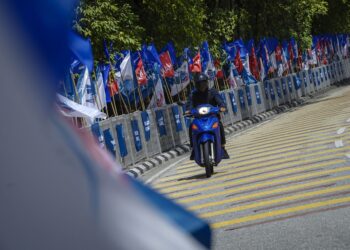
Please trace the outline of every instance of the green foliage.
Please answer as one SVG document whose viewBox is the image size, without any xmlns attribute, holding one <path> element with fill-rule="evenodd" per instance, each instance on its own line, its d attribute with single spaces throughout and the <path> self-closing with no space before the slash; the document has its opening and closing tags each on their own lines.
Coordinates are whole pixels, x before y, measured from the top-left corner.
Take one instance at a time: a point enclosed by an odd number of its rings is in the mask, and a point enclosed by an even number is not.
<svg viewBox="0 0 350 250">
<path fill-rule="evenodd" d="M 204 21 L 206 17 L 203 0 L 176 0 L 172 1 L 166 0 L 143 0 L 141 5 L 136 9 L 137 10 L 143 25 L 146 31 L 146 42 L 154 42 L 157 47 L 160 48 L 170 41 L 173 41 L 177 50 L 181 51 L 184 47 L 191 46 L 196 46 L 206 38 L 204 31 Z"/>
<path fill-rule="evenodd" d="M 80 3 L 76 10 L 77 17 L 73 24 L 74 29 L 85 37 L 91 38 L 92 45 L 94 50 L 94 55 L 96 59 L 102 59 L 104 55 L 103 48 L 103 42 L 106 41 L 108 45 L 111 41 L 113 43 L 113 47 L 118 50 L 127 49 L 139 49 L 142 41 L 142 36 L 144 29 L 138 24 L 139 22 L 138 16 L 133 13 L 130 5 L 126 3 L 119 4 L 112 0 L 100 0 L 92 1 L 85 0 Z"/>
<path fill-rule="evenodd" d="M 237 21 L 237 16 L 234 11 L 228 10 L 218 9 L 208 15 L 208 25 L 206 28 L 208 37 L 207 38 L 212 52 L 215 57 L 220 57 L 220 48 L 222 45 L 223 41 L 230 41 L 234 39 L 235 29 Z"/>
<path fill-rule="evenodd" d="M 168 41 L 173 41 L 179 54 L 186 47 L 198 47 L 202 41 L 208 40 L 212 54 L 219 57 L 222 43 L 226 40 L 230 41 L 239 38 L 247 40 L 253 37 L 257 43 L 262 37 L 275 37 L 281 40 L 294 37 L 302 48 L 310 47 L 312 40 L 312 34 L 338 33 L 350 33 L 350 0 L 204 0 L 83 0 L 76 10 L 77 17 L 73 24 L 74 28 L 85 37 L 91 38 L 96 60 L 103 58 L 103 41 L 112 42 L 116 51 L 127 49 L 135 50 L 139 49 L 142 43 L 154 42 L 158 49 L 162 48 Z"/>
<path fill-rule="evenodd" d="M 349 33 L 350 29 L 350 0 L 327 0 L 328 6 L 328 12 L 326 16 L 318 17 L 314 20 L 313 25 L 313 34 L 338 33 Z"/>
</svg>

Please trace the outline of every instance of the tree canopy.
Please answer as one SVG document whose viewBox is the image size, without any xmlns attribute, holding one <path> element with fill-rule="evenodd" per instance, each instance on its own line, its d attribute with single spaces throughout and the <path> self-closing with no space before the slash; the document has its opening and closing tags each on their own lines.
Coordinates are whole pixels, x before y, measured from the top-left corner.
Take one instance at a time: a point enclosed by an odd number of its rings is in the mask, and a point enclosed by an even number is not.
<svg viewBox="0 0 350 250">
<path fill-rule="evenodd" d="M 104 42 L 113 45 L 113 51 L 119 51 L 126 49 L 138 50 L 143 43 L 153 42 L 159 50 L 169 41 L 173 41 L 178 52 L 189 46 L 196 47 L 203 41 L 207 39 L 214 55 L 218 55 L 223 42 L 241 38 L 247 40 L 253 37 L 256 42 L 263 37 L 275 37 L 281 40 L 294 37 L 304 49 L 312 44 L 312 35 L 331 33 L 350 33 L 350 0 L 171 0 L 82 0 L 76 10 L 76 17 L 73 23 L 74 29 L 84 36 L 90 38 L 94 49 L 95 59 L 102 59 L 104 54 L 103 46 Z"/>
</svg>

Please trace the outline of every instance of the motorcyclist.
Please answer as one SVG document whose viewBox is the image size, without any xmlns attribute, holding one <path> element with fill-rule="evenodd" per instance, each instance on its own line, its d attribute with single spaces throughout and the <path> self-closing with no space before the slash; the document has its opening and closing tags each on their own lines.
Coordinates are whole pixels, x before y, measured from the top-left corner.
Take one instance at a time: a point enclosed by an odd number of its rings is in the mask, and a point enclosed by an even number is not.
<svg viewBox="0 0 350 250">
<path fill-rule="evenodd" d="M 220 107 L 221 112 L 226 112 L 226 106 L 221 96 L 217 90 L 213 88 L 209 89 L 209 84 L 208 77 L 205 73 L 201 73 L 196 75 L 194 81 L 195 79 L 195 88 L 192 92 L 189 98 L 187 105 L 187 109 L 186 113 L 189 114 L 191 109 L 196 107 L 200 105 L 207 104 Z M 219 117 L 219 126 L 220 130 L 221 142 L 223 153 L 223 159 L 229 159 L 229 156 L 225 148 L 226 140 L 223 126 L 220 119 L 220 114 Z M 194 153 L 192 139 L 192 125 L 189 128 L 189 134 L 190 144 L 192 148 L 190 159 L 193 160 L 194 158 Z"/>
</svg>

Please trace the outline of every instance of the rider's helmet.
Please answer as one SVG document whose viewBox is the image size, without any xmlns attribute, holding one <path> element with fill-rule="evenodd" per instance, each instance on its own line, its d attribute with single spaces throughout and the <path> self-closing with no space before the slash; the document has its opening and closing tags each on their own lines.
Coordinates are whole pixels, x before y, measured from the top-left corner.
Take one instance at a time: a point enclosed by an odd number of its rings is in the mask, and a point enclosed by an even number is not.
<svg viewBox="0 0 350 250">
<path fill-rule="evenodd" d="M 205 92 L 208 88 L 209 84 L 208 80 L 208 76 L 206 74 L 202 73 L 198 74 L 195 78 L 195 86 L 197 90 L 201 92 Z"/>
</svg>

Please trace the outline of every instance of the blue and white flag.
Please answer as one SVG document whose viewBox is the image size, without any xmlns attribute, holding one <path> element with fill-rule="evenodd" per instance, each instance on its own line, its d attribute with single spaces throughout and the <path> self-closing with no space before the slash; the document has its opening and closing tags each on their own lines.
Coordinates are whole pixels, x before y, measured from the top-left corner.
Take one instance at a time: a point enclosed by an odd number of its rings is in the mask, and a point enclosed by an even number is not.
<svg viewBox="0 0 350 250">
<path fill-rule="evenodd" d="M 94 98 L 94 92 L 95 94 L 94 88 L 91 83 L 90 75 L 87 67 L 84 67 L 83 72 L 81 73 L 77 83 L 78 100 L 81 105 L 94 108 L 97 108 L 96 105 Z"/>
<path fill-rule="evenodd" d="M 108 118 L 106 114 L 94 108 L 81 105 L 61 95 L 57 94 L 58 99 L 57 99 L 59 110 L 64 116 L 71 117 L 77 117 L 86 118 L 89 123 L 92 124 L 96 118 L 104 119 Z"/>
<path fill-rule="evenodd" d="M 97 76 L 96 84 L 95 85 L 97 94 L 96 96 L 96 100 L 97 108 L 100 110 L 107 106 L 106 97 L 105 87 L 104 83 L 103 76 L 102 72 L 98 71 Z"/>
<path fill-rule="evenodd" d="M 190 76 L 188 67 L 188 63 L 187 61 L 183 61 L 181 65 L 175 72 L 174 84 L 171 85 L 171 95 L 174 96 L 187 87 L 190 82 Z"/>
<path fill-rule="evenodd" d="M 104 142 L 104 138 L 101 132 L 100 128 L 99 123 L 95 122 L 97 123 L 92 124 L 91 127 L 91 131 L 94 136 L 97 140 L 101 148 L 104 148 L 105 146 Z"/>
</svg>

